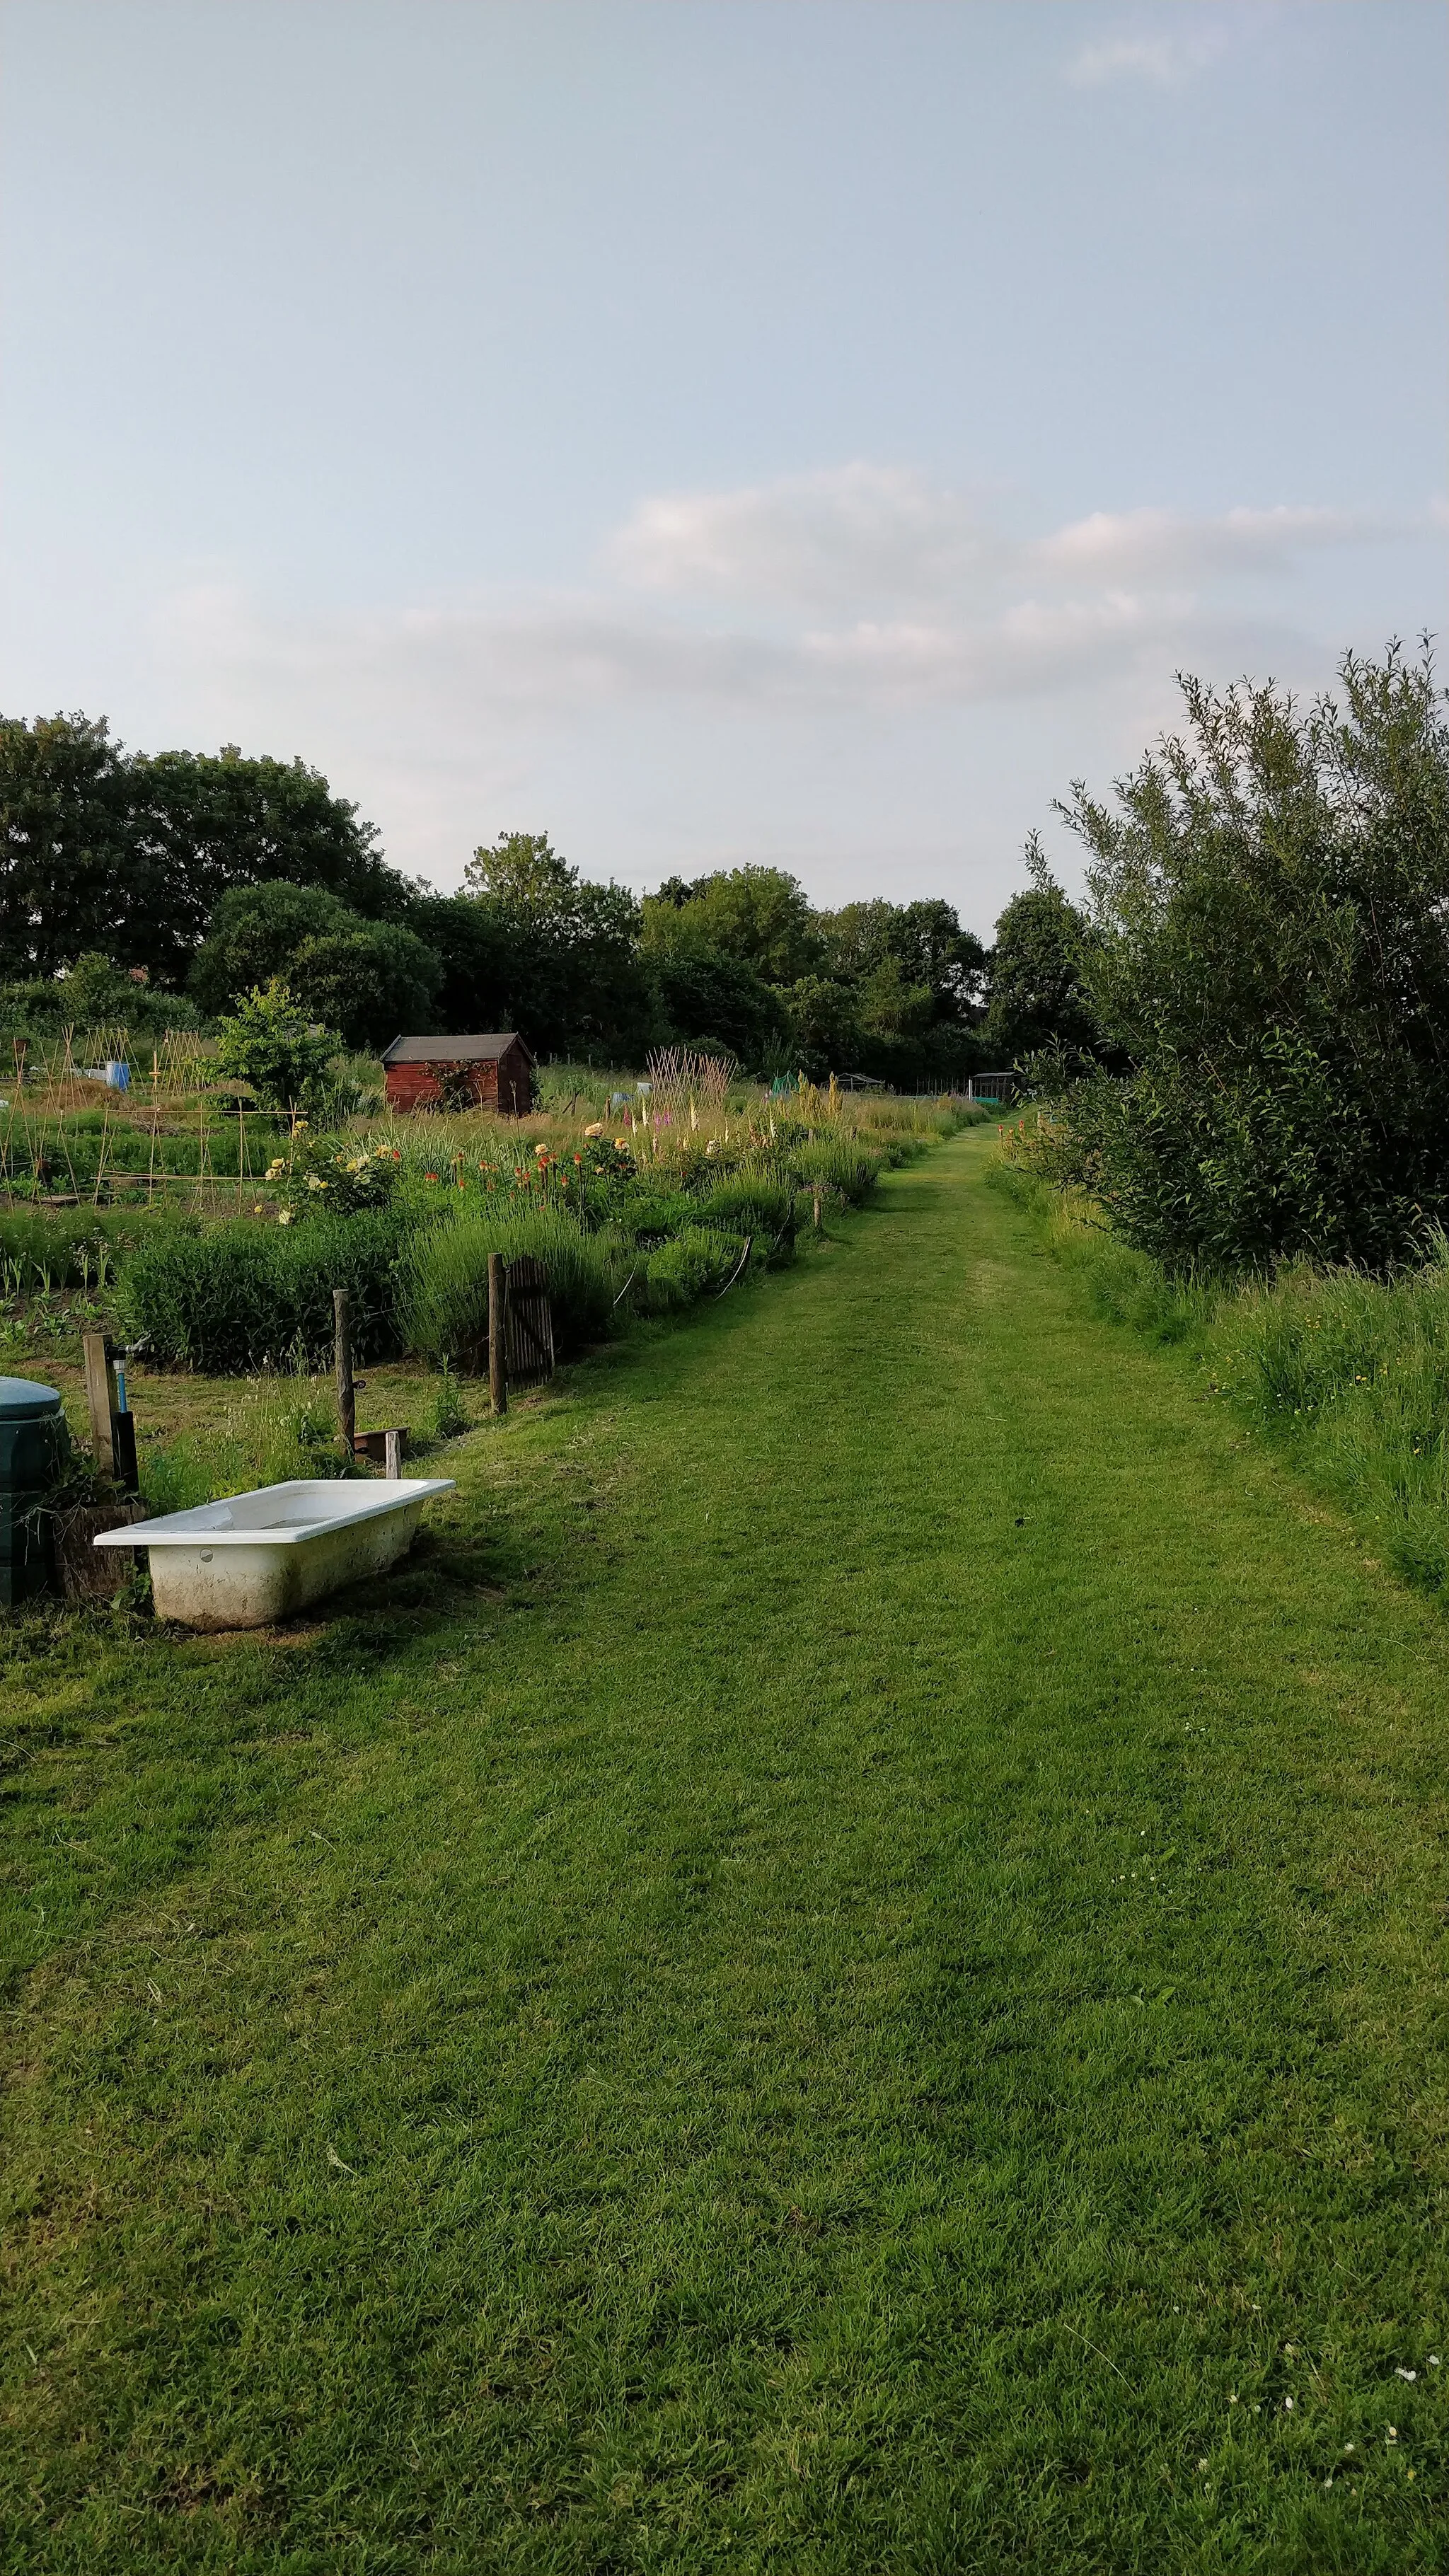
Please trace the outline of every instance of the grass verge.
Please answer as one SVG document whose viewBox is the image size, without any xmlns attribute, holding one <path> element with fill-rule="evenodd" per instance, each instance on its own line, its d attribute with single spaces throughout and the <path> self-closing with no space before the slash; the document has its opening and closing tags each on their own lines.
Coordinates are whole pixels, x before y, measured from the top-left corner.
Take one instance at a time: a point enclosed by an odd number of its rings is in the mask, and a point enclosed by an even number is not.
<svg viewBox="0 0 1449 2576">
<path fill-rule="evenodd" d="M 982 1139 L 967 1136 L 883 1189 L 819 1260 L 575 1371 L 568 1388 L 469 1435 L 424 1558 L 381 1592 L 277 1636 L 210 1641 L 60 1615 L 0 1630 L 7 1731 L 4 2546 L 39 2571 L 761 2570 L 1421 2571 L 1441 2567 L 1449 2490 L 1442 1934 L 1446 1905 L 1441 1626 L 1178 1370 L 1092 1322 L 1020 1209 L 981 1185 Z"/>
</svg>

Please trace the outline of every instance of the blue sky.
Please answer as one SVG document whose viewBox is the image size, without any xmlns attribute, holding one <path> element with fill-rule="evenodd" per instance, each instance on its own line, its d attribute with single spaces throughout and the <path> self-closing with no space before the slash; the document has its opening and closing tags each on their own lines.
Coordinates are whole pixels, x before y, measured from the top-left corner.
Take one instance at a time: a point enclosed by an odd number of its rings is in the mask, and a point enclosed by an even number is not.
<svg viewBox="0 0 1449 2576">
<path fill-rule="evenodd" d="M 398 864 L 453 885 L 474 845 L 506 828 L 545 828 L 585 871 L 635 883 L 755 858 L 793 867 L 819 901 L 942 893 L 983 931 L 1019 879 L 1021 842 L 1075 775 L 1104 786 L 1174 714 L 1174 669 L 1324 684 L 1341 650 L 1444 625 L 1448 15 L 1428 0 L 733 0 L 7 0 L 0 119 L 5 239 L 1 706 L 105 712 L 128 744 L 302 752 L 377 821 Z"/>
</svg>

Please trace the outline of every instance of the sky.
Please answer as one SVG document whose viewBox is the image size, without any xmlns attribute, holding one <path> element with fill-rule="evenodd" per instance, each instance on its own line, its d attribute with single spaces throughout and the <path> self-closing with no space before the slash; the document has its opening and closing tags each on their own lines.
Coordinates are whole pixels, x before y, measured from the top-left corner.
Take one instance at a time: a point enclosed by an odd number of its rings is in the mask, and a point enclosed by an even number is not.
<svg viewBox="0 0 1449 2576">
<path fill-rule="evenodd" d="M 1176 671 L 1323 688 L 1343 653 L 1445 626 L 1449 399 L 1449 10 L 1434 0 L 618 0 L 5 0 L 0 19 L 0 708 L 104 714 L 127 746 L 301 754 L 378 825 L 393 863 L 451 889 L 474 847 L 507 829 L 545 830 L 582 872 L 638 887 L 752 860 L 792 869 L 818 903 L 943 896 L 984 933 L 1016 886 L 1033 826 L 1069 885 L 1079 860 L 1052 807 L 1077 777 L 1105 790 L 1176 717 Z"/>
</svg>

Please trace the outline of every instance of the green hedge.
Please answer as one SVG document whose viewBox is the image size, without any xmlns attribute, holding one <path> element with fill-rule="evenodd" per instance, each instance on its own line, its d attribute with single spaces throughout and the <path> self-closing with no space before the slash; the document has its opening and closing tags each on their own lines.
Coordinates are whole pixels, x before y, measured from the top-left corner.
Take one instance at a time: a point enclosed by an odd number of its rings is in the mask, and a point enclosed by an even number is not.
<svg viewBox="0 0 1449 2576">
<path fill-rule="evenodd" d="M 720 1294 L 737 1269 L 745 1248 L 743 1238 L 718 1228 L 692 1225 L 649 1255 L 642 1277 L 635 1280 L 634 1301 L 639 1312 L 658 1316 L 683 1309 L 708 1293 Z M 765 1247 L 752 1247 L 748 1268 L 764 1267 Z"/>
<path fill-rule="evenodd" d="M 325 1363 L 334 1345 L 333 1289 L 349 1291 L 354 1353 L 362 1359 L 385 1356 L 399 1349 L 398 1272 L 407 1236 L 392 1213 L 376 1211 L 333 1223 L 321 1218 L 290 1229 L 239 1219 L 199 1236 L 172 1235 L 145 1243 L 127 1260 L 118 1285 L 118 1304 L 124 1329 L 158 1365 L 191 1367 L 224 1376 L 301 1362 L 313 1366 Z"/>
<path fill-rule="evenodd" d="M 806 1188 L 818 1181 L 837 1192 L 851 1204 L 860 1205 L 873 1190 L 887 1158 L 884 1150 L 826 1141 L 798 1148 L 792 1155 L 792 1162 Z"/>
<path fill-rule="evenodd" d="M 546 1272 L 557 1349 L 564 1353 L 605 1337 L 614 1326 L 617 1297 L 627 1277 L 620 1238 L 608 1231 L 585 1232 L 570 1214 L 543 1208 L 513 1216 L 464 1214 L 445 1220 L 414 1236 L 400 1271 L 398 1323 L 408 1347 L 430 1357 L 476 1366 L 487 1341 L 487 1267 L 490 1253 L 511 1260 L 530 1254 L 541 1261 Z"/>
</svg>

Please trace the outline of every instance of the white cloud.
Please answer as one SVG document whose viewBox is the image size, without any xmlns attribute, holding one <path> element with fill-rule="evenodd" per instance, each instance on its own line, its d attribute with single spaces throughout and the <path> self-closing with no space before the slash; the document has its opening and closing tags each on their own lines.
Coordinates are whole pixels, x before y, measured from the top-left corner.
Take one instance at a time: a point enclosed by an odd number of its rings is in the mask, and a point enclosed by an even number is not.
<svg viewBox="0 0 1449 2576">
<path fill-rule="evenodd" d="M 327 616 L 288 617 L 225 585 L 177 591 L 152 628 L 149 676 L 131 672 L 167 714 L 169 737 L 306 753 L 377 817 L 394 857 L 451 883 L 472 842 L 521 817 L 589 809 L 589 784 L 636 764 L 638 810 L 685 818 L 650 826 L 704 863 L 712 830 L 740 846 L 741 815 L 794 770 L 849 821 L 848 779 L 908 736 L 944 776 L 969 721 L 982 741 L 1015 740 L 1028 767 L 1091 721 L 1109 740 L 1159 721 L 1174 669 L 1326 676 L 1332 660 L 1280 608 L 1313 551 L 1429 531 L 1323 507 L 1284 504 L 1201 515 L 1158 508 L 1094 513 L 1030 540 L 1007 537 L 923 475 L 859 465 L 786 482 L 643 502 L 603 553 L 608 570 L 590 583 Z M 910 801 L 915 771 L 904 763 L 891 793 Z"/>
<path fill-rule="evenodd" d="M 927 599 L 968 583 L 990 565 L 994 543 L 963 496 L 908 470 L 858 463 L 743 489 L 662 496 L 643 501 L 606 549 L 606 564 L 626 585 L 642 590 L 822 607 L 871 599 Z"/>
<path fill-rule="evenodd" d="M 1383 523 L 1364 515 L 1325 508 L 1282 506 L 1266 508 L 1237 507 L 1216 516 L 1197 516 L 1150 508 L 1123 513 L 1098 512 L 1057 531 L 1028 549 L 1028 560 L 1042 571 L 1061 578 L 1103 582 L 1208 579 L 1240 572 L 1283 572 L 1302 549 L 1351 542 L 1385 534 Z"/>
<path fill-rule="evenodd" d="M 1148 31 L 1100 37 L 1086 41 L 1066 66 L 1066 78 L 1076 87 L 1094 88 L 1124 81 L 1137 81 L 1162 89 L 1180 88 L 1224 52 L 1229 33 L 1228 14 L 1222 0 L 1217 0 L 1211 17 L 1200 0 L 1190 7 L 1187 0 L 1175 0 L 1174 14 L 1179 22 L 1172 26 L 1158 25 Z"/>
<path fill-rule="evenodd" d="M 1383 523 L 1327 508 L 1282 505 L 1200 516 L 1157 509 L 1092 514 L 1025 545 L 981 529 L 953 494 L 905 472 L 856 466 L 783 484 L 642 503 L 606 552 L 622 583 L 298 622 L 274 620 L 225 587 L 180 593 L 157 624 L 157 651 L 228 705 L 238 693 L 270 706 L 304 700 L 323 686 L 361 722 L 378 725 L 395 744 L 457 740 L 602 709 L 692 702 L 725 709 L 965 704 L 1092 683 L 1147 658 L 1168 663 L 1223 620 L 1203 599 L 1204 586 L 1247 575 L 1285 578 L 1302 551 L 1389 533 Z"/>
</svg>

